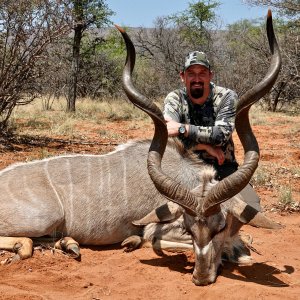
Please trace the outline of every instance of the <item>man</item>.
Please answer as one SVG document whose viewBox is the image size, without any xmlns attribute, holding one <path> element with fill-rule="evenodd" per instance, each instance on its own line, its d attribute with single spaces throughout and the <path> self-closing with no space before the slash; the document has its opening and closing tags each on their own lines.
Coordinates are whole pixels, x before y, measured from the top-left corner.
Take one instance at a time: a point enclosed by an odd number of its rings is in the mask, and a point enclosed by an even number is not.
<svg viewBox="0 0 300 300">
<path fill-rule="evenodd" d="M 168 134 L 172 137 L 179 137 L 187 148 L 192 148 L 199 158 L 214 166 L 217 172 L 217 179 L 221 180 L 236 171 L 238 167 L 235 157 L 232 136 L 235 124 L 236 107 L 238 99 L 237 94 L 232 90 L 218 86 L 211 82 L 213 75 L 210 64 L 205 53 L 196 51 L 188 54 L 185 60 L 184 69 L 180 74 L 181 80 L 184 84 L 184 88 L 178 89 L 168 94 L 164 103 L 164 116 L 167 123 Z M 259 210 L 259 198 L 249 184 L 242 193 L 244 197 L 250 197 L 253 206 Z"/>
</svg>

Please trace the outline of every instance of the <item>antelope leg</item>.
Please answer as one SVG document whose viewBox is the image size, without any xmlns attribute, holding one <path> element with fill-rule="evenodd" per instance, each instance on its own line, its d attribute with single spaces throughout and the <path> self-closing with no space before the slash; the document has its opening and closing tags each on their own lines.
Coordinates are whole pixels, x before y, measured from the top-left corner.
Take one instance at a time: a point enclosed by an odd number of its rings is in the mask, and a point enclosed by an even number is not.
<svg viewBox="0 0 300 300">
<path fill-rule="evenodd" d="M 154 240 L 152 243 L 152 245 L 153 249 L 158 250 L 163 250 L 173 252 L 182 252 L 188 250 L 193 250 L 193 246 L 191 241 L 191 243 L 186 243 L 163 240 L 155 239 Z"/>
<path fill-rule="evenodd" d="M 185 243 L 165 240 L 154 238 L 152 242 L 148 240 L 146 240 L 139 236 L 134 236 L 129 237 L 122 242 L 121 246 L 125 248 L 125 252 L 128 252 L 133 251 L 139 248 L 152 248 L 159 251 L 164 250 L 172 252 L 180 252 L 193 249 L 192 241 L 186 241 Z"/>
<path fill-rule="evenodd" d="M 81 255 L 80 252 L 79 244 L 72 238 L 70 237 L 65 237 L 56 242 L 54 247 L 57 249 L 59 249 L 66 252 L 71 257 L 77 259 L 79 259 Z"/>
<path fill-rule="evenodd" d="M 33 248 L 33 243 L 31 239 L 26 237 L 5 237 L 1 236 L 0 239 L 0 249 L 14 252 L 17 254 L 10 259 L 4 262 L 6 263 L 13 262 L 11 261 L 26 259 L 32 256 Z"/>
<path fill-rule="evenodd" d="M 130 252 L 142 247 L 146 247 L 148 246 L 144 246 L 145 241 L 142 237 L 135 235 L 134 235 L 127 238 L 122 242 L 121 246 L 125 248 L 124 251 L 126 252 Z M 151 248 L 151 245 L 150 246 Z"/>
</svg>

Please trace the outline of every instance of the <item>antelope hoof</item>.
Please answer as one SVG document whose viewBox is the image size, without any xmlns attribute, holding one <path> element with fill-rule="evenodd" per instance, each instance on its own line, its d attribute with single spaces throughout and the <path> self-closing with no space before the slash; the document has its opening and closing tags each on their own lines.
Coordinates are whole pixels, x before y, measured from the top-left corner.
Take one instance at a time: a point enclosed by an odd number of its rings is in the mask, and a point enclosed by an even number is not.
<svg viewBox="0 0 300 300">
<path fill-rule="evenodd" d="M 69 244 L 67 247 L 66 251 L 70 257 L 76 259 L 80 259 L 81 255 L 80 253 L 80 249 L 78 245 L 79 244 Z"/>
<path fill-rule="evenodd" d="M 59 249 L 65 252 L 66 253 L 72 258 L 79 260 L 81 256 L 80 251 L 79 245 L 76 241 L 69 237 L 66 237 L 61 239 L 55 244 L 55 248 Z"/>
<path fill-rule="evenodd" d="M 130 252 L 135 250 L 139 248 L 142 244 L 142 238 L 139 236 L 134 235 L 129 237 L 122 242 L 121 246 L 125 248 L 124 251 L 126 252 Z"/>
<path fill-rule="evenodd" d="M 19 254 L 16 254 L 11 257 L 7 258 L 4 260 L 0 262 L 1 265 L 8 265 L 8 264 L 16 262 L 21 260 L 21 258 Z"/>
</svg>

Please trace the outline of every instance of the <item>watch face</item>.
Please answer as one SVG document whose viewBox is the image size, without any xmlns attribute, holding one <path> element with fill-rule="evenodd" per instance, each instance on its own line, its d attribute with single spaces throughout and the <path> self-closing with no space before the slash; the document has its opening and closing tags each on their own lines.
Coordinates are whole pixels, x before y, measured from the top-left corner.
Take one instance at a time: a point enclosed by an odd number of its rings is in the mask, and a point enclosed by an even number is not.
<svg viewBox="0 0 300 300">
<path fill-rule="evenodd" d="M 180 134 L 184 134 L 186 130 L 184 125 L 181 125 L 179 128 L 179 132 Z"/>
</svg>

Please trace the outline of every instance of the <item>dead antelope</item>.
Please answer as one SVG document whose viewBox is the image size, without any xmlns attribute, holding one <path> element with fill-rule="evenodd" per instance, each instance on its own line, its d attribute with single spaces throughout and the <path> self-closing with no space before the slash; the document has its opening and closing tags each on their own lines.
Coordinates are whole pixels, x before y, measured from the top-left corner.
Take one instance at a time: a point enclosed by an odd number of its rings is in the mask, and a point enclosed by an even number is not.
<svg viewBox="0 0 300 300">
<path fill-rule="evenodd" d="M 146 226 L 145 237 L 151 240 L 166 239 L 167 243 L 173 240 L 171 236 L 177 225 L 184 233 L 183 245 L 193 243 L 196 255 L 194 278 L 195 284 L 207 284 L 215 280 L 222 252 L 233 251 L 232 245 L 227 243 L 231 235 L 235 236 L 241 226 L 251 220 L 256 225 L 271 228 L 277 226 L 256 209 L 246 204 L 239 193 L 248 183 L 257 165 L 258 159 L 258 147 L 249 125 L 248 112 L 251 105 L 269 91 L 277 77 L 280 67 L 280 54 L 273 32 L 271 16 L 269 12 L 267 29 L 273 55 L 270 68 L 264 79 L 241 98 L 236 123 L 237 130 L 245 150 L 245 161 L 237 172 L 220 182 L 214 180 L 214 171 L 172 140 L 167 144 L 167 131 L 161 112 L 143 96 L 138 93 L 131 82 L 131 73 L 134 66 L 135 53 L 134 47 L 126 33 L 122 32 L 127 45 L 128 57 L 124 70 L 123 82 L 127 94 L 131 101 L 150 115 L 155 123 L 155 135 L 152 141 L 132 142 L 120 146 L 114 151 L 105 155 L 71 155 L 59 156 L 26 163 L 14 164 L 0 172 L 0 248 L 17 252 L 14 259 L 31 257 L 32 253 L 32 241 L 47 236 L 53 239 L 60 238 L 56 246 L 70 252 L 77 258 L 80 254 L 78 244 L 87 245 L 103 245 L 117 243 L 133 235 L 139 236 L 143 235 L 143 229 L 132 224 L 132 220 L 139 220 L 138 224 L 146 224 L 153 221 L 174 221 L 172 230 L 163 231 L 166 224 L 152 224 Z M 135 247 L 142 241 L 132 238 L 123 243 L 129 247 Z M 149 146 L 148 167 L 149 175 L 146 164 Z M 158 241 L 157 245 L 162 246 L 165 241 Z M 173 174 L 171 178 L 164 174 Z"/>
<path fill-rule="evenodd" d="M 267 31 L 272 57 L 269 69 L 265 77 L 260 82 L 241 97 L 237 107 L 236 128 L 238 135 L 244 149 L 244 161 L 237 171 L 219 182 L 214 179 L 215 175 L 213 170 L 202 170 L 199 183 L 191 188 L 177 178 L 171 178 L 161 164 L 167 141 L 167 129 L 162 114 L 156 106 L 151 103 L 137 91 L 132 83 L 131 74 L 134 68 L 135 54 L 134 46 L 124 31 L 120 30 L 126 42 L 128 56 L 123 75 L 123 80 L 125 91 L 129 99 L 137 106 L 149 114 L 155 125 L 155 132 L 148 155 L 148 172 L 157 190 L 168 199 L 180 206 L 165 205 L 157 209 L 142 219 L 133 223 L 140 225 L 151 224 L 146 227 L 145 238 L 151 239 L 162 247 L 173 248 L 179 245 L 172 242 L 172 238 L 175 242 L 183 241 L 179 248 L 192 243 L 195 254 L 195 266 L 193 274 L 193 282 L 197 285 L 206 285 L 215 281 L 218 268 L 221 263 L 222 254 L 226 254 L 229 258 L 233 257 L 234 247 L 238 250 L 237 261 L 248 260 L 243 253 L 243 244 L 237 236 L 242 225 L 251 221 L 264 227 L 274 228 L 277 226 L 268 220 L 252 206 L 247 203 L 240 193 L 245 189 L 257 167 L 259 159 L 259 148 L 249 122 L 249 110 L 251 106 L 271 89 L 278 75 L 281 65 L 280 51 L 273 31 L 271 11 L 269 11 L 267 21 Z M 143 241 L 138 237 L 131 237 L 122 243 L 134 248 Z M 177 220 L 176 224 L 164 225 L 154 225 L 155 222 L 168 221 L 174 221 L 183 212 L 182 220 Z M 157 242 L 157 235 L 162 239 Z M 173 232 L 178 232 L 177 236 Z"/>
</svg>

